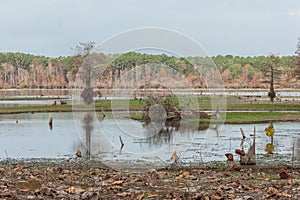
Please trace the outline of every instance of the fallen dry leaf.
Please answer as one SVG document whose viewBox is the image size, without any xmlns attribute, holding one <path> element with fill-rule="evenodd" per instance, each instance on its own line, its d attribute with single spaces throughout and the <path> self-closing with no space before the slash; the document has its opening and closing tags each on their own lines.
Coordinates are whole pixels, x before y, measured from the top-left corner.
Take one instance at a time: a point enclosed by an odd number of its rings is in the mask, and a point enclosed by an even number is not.
<svg viewBox="0 0 300 200">
<path fill-rule="evenodd" d="M 113 185 L 120 185 L 124 182 L 120 180 L 118 181 L 114 181 L 110 184 Z"/>
<path fill-rule="evenodd" d="M 65 174 L 69 174 L 70 172 L 70 170 L 65 169 L 61 171 Z"/>
<path fill-rule="evenodd" d="M 287 182 L 289 185 L 293 185 L 295 183 L 295 179 L 291 178 L 290 177 L 287 181 Z"/>
<path fill-rule="evenodd" d="M 245 156 L 245 152 L 243 150 L 237 149 L 236 148 L 235 153 L 241 156 Z"/>
<path fill-rule="evenodd" d="M 185 171 L 182 173 L 183 177 L 183 178 L 188 179 L 190 178 L 190 173 L 187 171 Z"/>
<path fill-rule="evenodd" d="M 175 162 L 179 159 L 178 155 L 177 155 L 176 151 L 174 152 L 173 153 L 170 159 L 171 160 Z"/>
<path fill-rule="evenodd" d="M 206 200 L 210 200 L 210 197 L 207 195 L 206 195 L 202 197 L 204 198 L 202 199 Z"/>
<path fill-rule="evenodd" d="M 121 193 L 117 193 L 117 196 L 122 197 L 130 196 L 132 194 L 128 192 L 123 192 Z"/>
<path fill-rule="evenodd" d="M 77 157 L 81 158 L 82 156 L 82 155 L 80 150 L 77 150 L 76 154 L 75 152 L 76 157 Z"/>
<path fill-rule="evenodd" d="M 241 166 L 235 164 L 230 168 L 235 171 L 240 171 L 241 170 Z"/>
<path fill-rule="evenodd" d="M 68 188 L 67 191 L 68 193 L 73 194 L 80 194 L 84 192 L 85 192 L 85 190 L 80 188 L 77 188 L 72 186 Z"/>
<path fill-rule="evenodd" d="M 227 162 L 233 162 L 234 160 L 233 154 L 229 153 L 225 154 L 225 155 L 227 158 Z"/>
<path fill-rule="evenodd" d="M 219 195 L 214 195 L 214 193 L 211 197 L 212 200 L 218 200 L 225 199 L 223 197 Z"/>
<path fill-rule="evenodd" d="M 151 173 L 157 173 L 156 169 L 153 168 L 148 171 Z"/>
<path fill-rule="evenodd" d="M 235 199 L 237 197 L 233 194 L 227 194 L 227 198 L 230 199 Z"/>
<path fill-rule="evenodd" d="M 29 178 L 32 179 L 36 179 L 36 177 L 32 175 L 30 175 Z"/>
<path fill-rule="evenodd" d="M 278 194 L 279 196 L 291 198 L 293 196 L 291 195 L 286 192 L 283 192 Z"/>
<path fill-rule="evenodd" d="M 272 187 L 268 189 L 267 192 L 267 193 L 272 194 L 278 194 L 278 190 L 276 188 Z"/>
<path fill-rule="evenodd" d="M 281 170 L 280 168 L 279 175 L 281 179 L 288 179 L 289 177 L 288 173 L 285 171 L 287 169 L 283 168 Z"/>
</svg>

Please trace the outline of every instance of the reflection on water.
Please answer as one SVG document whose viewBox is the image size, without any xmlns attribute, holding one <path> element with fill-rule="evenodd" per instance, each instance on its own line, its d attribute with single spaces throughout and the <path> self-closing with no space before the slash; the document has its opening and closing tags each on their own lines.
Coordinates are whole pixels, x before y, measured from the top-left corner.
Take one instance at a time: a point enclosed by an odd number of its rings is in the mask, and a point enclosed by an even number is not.
<svg viewBox="0 0 300 200">
<path fill-rule="evenodd" d="M 5 151 L 10 158 L 67 158 L 74 157 L 74 154 L 79 148 L 86 157 L 92 156 L 104 160 L 133 160 L 140 159 L 148 161 L 153 161 L 157 157 L 164 161 L 168 160 L 174 151 L 178 152 L 181 160 L 190 162 L 225 161 L 224 154 L 230 152 L 234 153 L 235 149 L 239 149 L 241 138 L 240 128 L 242 127 L 246 134 L 245 149 L 249 148 L 249 135 L 253 133 L 254 125 L 256 128 L 256 151 L 261 160 L 267 160 L 264 156 L 266 144 L 270 143 L 270 139 L 265 135 L 264 128 L 270 124 L 262 124 L 224 125 L 217 135 L 216 130 L 206 127 L 202 128 L 196 127 L 190 127 L 188 123 L 176 122 L 168 122 L 164 124 L 148 124 L 124 118 L 113 118 L 111 113 L 106 113 L 106 117 L 102 120 L 102 113 L 80 113 L 81 117 L 79 121 L 74 120 L 73 113 L 26 113 L 22 114 L 0 115 L 0 159 L 7 158 Z M 300 151 L 300 123 L 287 122 L 285 123 L 273 123 L 276 131 L 273 140 L 275 149 L 269 160 L 282 159 L 291 160 L 293 142 L 295 145 L 295 160 L 299 161 Z M 49 118 L 53 116 L 53 129 L 49 131 Z M 124 146 L 120 155 L 120 135 L 124 143 Z"/>
<path fill-rule="evenodd" d="M 91 112 L 87 112 L 84 117 L 83 122 L 83 127 L 85 130 L 85 148 L 86 146 L 85 151 L 86 149 L 85 153 L 87 158 L 90 158 L 91 154 L 91 135 L 93 127 L 92 123 L 93 119 L 93 114 Z"/>
<path fill-rule="evenodd" d="M 199 124 L 198 128 L 196 123 L 186 123 L 182 121 L 178 120 L 174 120 L 176 121 L 167 121 L 162 123 L 160 122 L 143 122 L 145 137 L 144 139 L 140 139 L 139 141 L 143 144 L 145 143 L 151 146 L 152 145 L 159 146 L 157 145 L 167 144 L 171 143 L 173 141 L 173 137 L 174 135 L 183 134 L 187 137 L 192 137 L 195 133 L 196 132 L 201 130 L 204 131 L 208 129 L 210 125 L 206 124 Z"/>
</svg>

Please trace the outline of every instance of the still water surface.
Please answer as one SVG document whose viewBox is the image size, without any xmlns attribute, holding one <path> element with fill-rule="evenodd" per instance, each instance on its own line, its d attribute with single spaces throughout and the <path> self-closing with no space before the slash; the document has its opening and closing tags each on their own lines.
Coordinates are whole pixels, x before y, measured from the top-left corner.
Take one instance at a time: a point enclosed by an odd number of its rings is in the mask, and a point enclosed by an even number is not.
<svg viewBox="0 0 300 200">
<path fill-rule="evenodd" d="M 172 153 L 176 151 L 182 161 L 189 162 L 198 162 L 221 161 L 225 160 L 224 154 L 230 152 L 234 154 L 235 149 L 240 149 L 241 137 L 240 128 L 243 128 L 247 136 L 245 143 L 245 149 L 248 148 L 252 139 L 249 135 L 253 133 L 254 125 L 256 128 L 256 151 L 258 155 L 266 155 L 265 146 L 272 140 L 264 134 L 264 130 L 269 124 L 222 125 L 218 131 L 212 127 L 198 130 L 183 125 L 179 126 L 173 124 L 169 125 L 155 126 L 146 125 L 140 122 L 124 118 L 120 115 L 113 115 L 109 112 L 104 119 L 98 113 L 94 120 L 88 120 L 86 113 L 78 113 L 74 115 L 73 113 L 24 113 L 20 114 L 0 115 L 0 159 L 11 158 L 21 159 L 26 158 L 74 158 L 74 154 L 78 148 L 85 154 L 89 154 L 93 157 L 105 161 L 136 160 L 168 162 Z M 286 122 L 282 123 L 274 123 L 275 131 L 275 135 L 273 143 L 275 147 L 275 153 L 272 157 L 283 158 L 289 160 L 292 154 L 292 145 L 295 144 L 295 158 L 299 160 L 300 150 L 300 124 L 293 122 Z M 50 116 L 53 118 L 53 127 L 51 130 L 48 124 Z M 120 135 L 125 145 L 120 152 Z"/>
</svg>

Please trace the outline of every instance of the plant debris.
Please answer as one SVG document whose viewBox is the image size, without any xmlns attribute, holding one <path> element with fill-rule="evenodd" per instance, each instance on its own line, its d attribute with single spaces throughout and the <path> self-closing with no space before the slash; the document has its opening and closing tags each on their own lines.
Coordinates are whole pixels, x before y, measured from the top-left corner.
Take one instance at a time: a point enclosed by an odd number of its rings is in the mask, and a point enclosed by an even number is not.
<svg viewBox="0 0 300 200">
<path fill-rule="evenodd" d="M 187 167 L 173 166 L 163 169 L 149 169 L 145 172 L 138 172 L 126 170 L 118 171 L 104 166 L 99 163 L 92 164 L 88 163 L 73 162 L 73 163 L 42 164 L 40 163 L 5 163 L 0 165 L 0 199 L 208 199 L 300 199 L 300 169 L 295 168 L 291 169 L 269 168 L 260 168 L 256 166 L 243 166 L 235 165 L 231 166 L 214 168 L 206 167 Z M 292 174 L 287 177 L 281 174 Z"/>
</svg>

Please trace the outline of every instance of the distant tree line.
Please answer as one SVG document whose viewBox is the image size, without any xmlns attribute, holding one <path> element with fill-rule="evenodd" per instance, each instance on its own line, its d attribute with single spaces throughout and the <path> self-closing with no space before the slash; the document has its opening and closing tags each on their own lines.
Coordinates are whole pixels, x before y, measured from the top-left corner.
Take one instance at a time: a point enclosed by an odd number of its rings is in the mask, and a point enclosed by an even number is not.
<svg viewBox="0 0 300 200">
<path fill-rule="evenodd" d="M 98 81 L 97 87 L 101 88 L 110 87 L 123 74 L 136 67 L 145 64 L 161 64 L 172 68 L 180 74 L 196 88 L 205 88 L 205 78 L 203 75 L 215 64 L 222 77 L 225 87 L 230 88 L 268 88 L 270 83 L 270 66 L 274 67 L 276 71 L 274 83 L 277 88 L 300 88 L 299 78 L 300 76 L 300 38 L 298 48 L 295 56 L 276 56 L 272 55 L 268 56 L 246 57 L 227 55 L 223 56 L 221 55 L 210 57 L 196 57 L 180 58 L 163 54 L 161 55 L 154 55 L 131 52 L 121 55 L 114 54 L 107 55 L 101 54 L 102 59 L 106 62 L 103 63 L 105 69 Z M 82 63 L 83 55 L 77 54 L 73 56 L 50 58 L 52 57 L 39 56 L 21 53 L 0 53 L 0 88 L 73 88 L 76 77 Z M 200 71 L 195 70 L 192 64 L 198 64 Z M 162 74 L 164 72 L 157 72 Z"/>
</svg>

